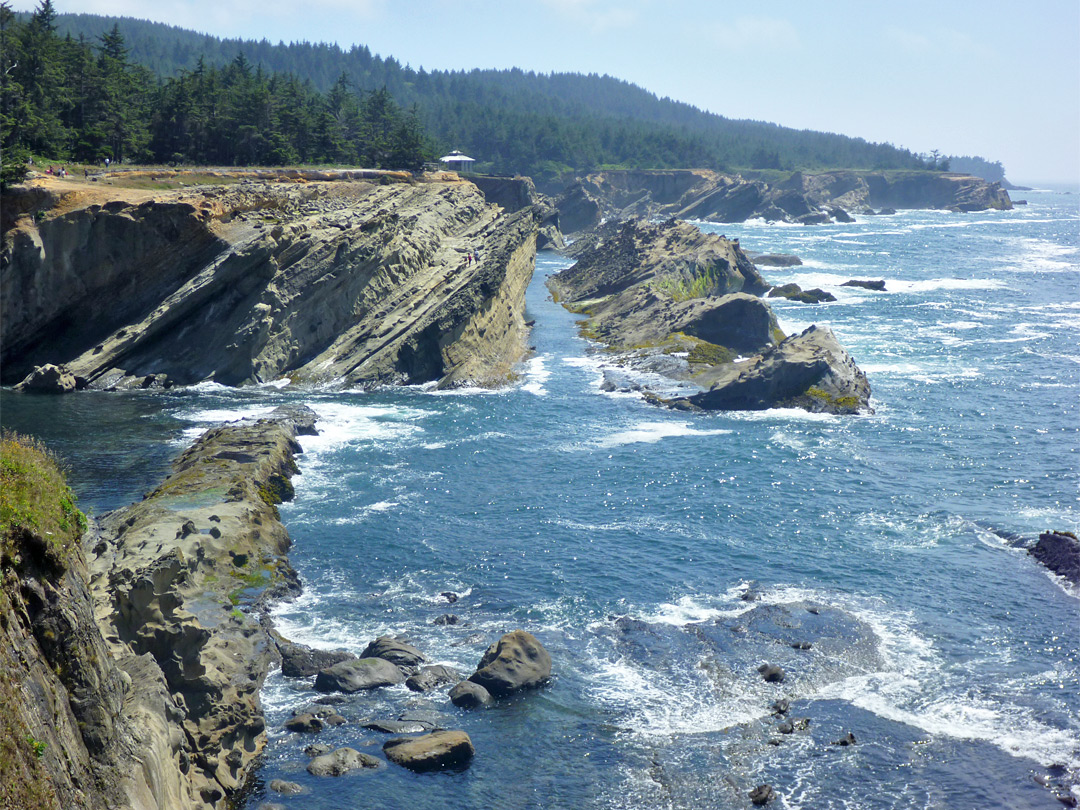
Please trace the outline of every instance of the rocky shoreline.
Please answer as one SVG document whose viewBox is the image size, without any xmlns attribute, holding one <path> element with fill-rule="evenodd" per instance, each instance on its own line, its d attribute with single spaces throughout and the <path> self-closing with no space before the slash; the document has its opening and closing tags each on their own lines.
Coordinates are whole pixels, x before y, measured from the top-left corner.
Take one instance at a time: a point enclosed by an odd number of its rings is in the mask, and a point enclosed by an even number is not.
<svg viewBox="0 0 1080 810">
<path fill-rule="evenodd" d="M 578 263 L 548 279 L 553 297 L 571 311 L 586 317 L 581 333 L 603 345 L 615 363 L 629 369 L 654 373 L 681 385 L 682 393 L 640 388 L 651 401 L 684 410 L 757 410 L 778 407 L 796 407 L 815 412 L 850 414 L 871 412 L 869 381 L 829 328 L 812 327 L 795 336 L 785 336 L 762 294 L 771 289 L 736 240 L 704 233 L 688 222 L 672 220 L 657 225 L 636 221 L 607 224 L 573 245 Z M 605 383 L 614 391 L 621 383 L 609 377 Z"/>
<path fill-rule="evenodd" d="M 286 379 L 300 383 L 349 387 L 436 381 L 440 386 L 505 384 L 528 349 L 523 296 L 534 267 L 537 233 L 550 210 L 527 204 L 512 212 L 487 200 L 477 186 L 448 175 L 420 182 L 383 173 L 379 181 L 317 172 L 327 179 L 251 178 L 230 186 L 207 186 L 151 194 L 111 188 L 60 190 L 32 186 L 6 196 L 0 322 L 4 384 L 18 383 L 36 367 L 51 363 L 69 372 L 76 386 L 110 390 L 184 385 L 209 380 L 231 385 Z"/>
<path fill-rule="evenodd" d="M 256 422 L 233 424 L 209 431 L 174 462 L 172 474 L 140 502 L 94 521 L 64 567 L 48 563 L 28 535 L 17 561 L 5 561 L 3 643 L 8 671 L 22 687 L 11 707 L 29 735 L 43 743 L 39 762 L 48 774 L 51 801 L 41 806 L 150 809 L 224 807 L 250 777 L 266 739 L 259 692 L 277 651 L 260 614 L 267 602 L 298 590 L 298 581 L 286 558 L 290 540 L 274 505 L 290 497 L 299 435 L 314 431 L 314 416 L 306 407 L 283 408 Z"/>
<path fill-rule="evenodd" d="M 675 218 L 725 223 L 741 222 L 751 219 L 812 225 L 852 221 L 852 214 L 892 214 L 899 208 L 935 208 L 958 212 L 1013 208 L 1008 194 L 999 184 L 962 174 L 926 171 L 902 171 L 882 172 L 843 170 L 816 173 L 790 172 L 729 174 L 699 169 L 678 170 L 609 170 L 592 173 L 578 179 L 560 194 L 555 201 L 563 233 L 569 234 L 595 227 L 605 220 Z"/>
</svg>

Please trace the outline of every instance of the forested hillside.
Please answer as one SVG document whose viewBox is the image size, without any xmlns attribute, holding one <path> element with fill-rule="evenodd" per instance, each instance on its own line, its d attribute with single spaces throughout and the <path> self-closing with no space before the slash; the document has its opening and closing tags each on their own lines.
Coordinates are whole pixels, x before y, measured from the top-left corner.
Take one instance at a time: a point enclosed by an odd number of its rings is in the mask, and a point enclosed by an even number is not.
<svg viewBox="0 0 1080 810">
<path fill-rule="evenodd" d="M 763 122 L 727 119 L 605 75 L 539 74 L 520 70 L 424 71 L 372 53 L 367 47 L 222 39 L 158 23 L 123 18 L 51 12 L 60 51 L 116 60 L 103 51 L 106 42 L 122 42 L 124 70 L 134 79 L 144 104 L 130 109 L 129 127 L 144 121 L 148 131 L 122 143 L 92 136 L 86 145 L 129 157 L 180 162 L 263 163 L 332 161 L 388 164 L 407 152 L 412 159 L 420 149 L 428 159 L 455 148 L 476 157 L 478 171 L 527 174 L 543 179 L 601 167 L 750 169 L 899 168 L 943 168 L 907 150 L 836 134 L 786 128 Z M 362 122 L 375 113 L 374 106 L 393 111 L 388 129 L 402 142 L 398 149 L 365 146 L 371 127 Z M 23 25 L 30 26 L 29 15 L 19 15 Z"/>
<path fill-rule="evenodd" d="M 0 69 L 4 78 L 0 108 L 0 141 L 4 155 L 4 181 L 14 180 L 30 153 L 51 159 L 96 163 L 106 160 L 233 165 L 265 165 L 297 163 L 335 163 L 380 168 L 419 168 L 425 153 L 422 128 L 415 114 L 403 111 L 385 88 L 358 94 L 344 76 L 323 93 L 295 75 L 272 72 L 254 64 L 241 53 L 223 66 L 197 59 L 194 68 L 162 79 L 134 60 L 122 29 L 117 24 L 98 37 L 60 35 L 53 5 L 46 0 L 33 15 L 17 18 L 6 4 L 0 5 Z"/>
</svg>

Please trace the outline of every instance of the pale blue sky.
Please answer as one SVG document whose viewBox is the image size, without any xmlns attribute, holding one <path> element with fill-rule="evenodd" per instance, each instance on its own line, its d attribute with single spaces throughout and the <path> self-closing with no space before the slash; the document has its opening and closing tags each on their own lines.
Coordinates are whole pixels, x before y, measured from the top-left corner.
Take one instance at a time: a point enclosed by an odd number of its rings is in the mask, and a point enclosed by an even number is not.
<svg viewBox="0 0 1080 810">
<path fill-rule="evenodd" d="M 758 3 L 691 0 L 219 0 L 53 0 L 58 11 L 113 14 L 151 19 L 222 36 L 363 44 L 380 54 L 426 69 L 521 68 L 544 72 L 567 71 L 606 73 L 647 89 L 730 117 L 758 119 L 795 127 L 834 131 L 923 151 L 978 155 L 1002 161 L 1012 182 L 1080 181 L 1080 4 L 1075 0 L 910 0 L 886 4 L 869 0 L 780 0 Z M 36 0 L 15 0 L 15 9 L 32 10 Z"/>
</svg>

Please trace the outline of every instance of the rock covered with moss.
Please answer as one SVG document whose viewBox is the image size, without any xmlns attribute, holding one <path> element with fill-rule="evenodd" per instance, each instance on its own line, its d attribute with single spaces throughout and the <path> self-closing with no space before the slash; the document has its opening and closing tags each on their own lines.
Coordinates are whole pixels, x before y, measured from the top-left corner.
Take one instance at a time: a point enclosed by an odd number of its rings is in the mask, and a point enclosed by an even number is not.
<svg viewBox="0 0 1080 810">
<path fill-rule="evenodd" d="M 866 377 L 828 327 L 811 326 L 800 334 L 790 337 L 743 363 L 730 365 L 719 372 L 717 380 L 707 391 L 679 400 L 678 404 L 709 410 L 759 410 L 778 407 L 798 407 L 812 412 L 847 414 L 871 411 L 869 404 L 870 387 Z"/>
</svg>

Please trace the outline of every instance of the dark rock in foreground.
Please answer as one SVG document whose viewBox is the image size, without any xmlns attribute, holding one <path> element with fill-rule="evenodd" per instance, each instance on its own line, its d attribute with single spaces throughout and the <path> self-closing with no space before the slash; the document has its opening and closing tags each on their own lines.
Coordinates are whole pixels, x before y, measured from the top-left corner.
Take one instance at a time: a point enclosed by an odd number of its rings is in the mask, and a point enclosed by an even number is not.
<svg viewBox="0 0 1080 810">
<path fill-rule="evenodd" d="M 310 677 L 325 669 L 343 661 L 355 659 L 356 655 L 343 651 L 330 651 L 314 649 L 303 645 L 281 640 L 278 644 L 278 650 L 282 657 L 281 670 L 286 677 Z"/>
<path fill-rule="evenodd" d="M 799 407 L 812 412 L 851 414 L 869 410 L 870 387 L 865 375 L 827 327 L 810 326 L 803 333 L 790 337 L 744 364 L 736 364 L 723 370 L 720 377 L 710 390 L 684 399 L 690 405 L 707 410 L 758 410 L 776 407 Z"/>
<path fill-rule="evenodd" d="M 1073 533 L 1065 531 L 1060 532 L 1050 531 L 1041 534 L 1036 544 L 1029 549 L 1029 553 L 1050 570 L 1066 579 L 1075 585 L 1080 585 L 1080 542 Z"/>
<path fill-rule="evenodd" d="M 56 394 L 69 393 L 75 391 L 77 387 L 76 379 L 65 366 L 59 366 L 52 364 L 47 364 L 36 367 L 16 386 L 16 390 L 33 393 L 45 393 Z"/>
<path fill-rule="evenodd" d="M 488 649 L 482 658 L 476 672 L 468 679 L 483 687 L 496 697 L 502 697 L 522 689 L 536 687 L 546 683 L 551 674 L 551 658 L 546 650 L 535 637 L 525 631 L 517 630 L 505 635 Z"/>
<path fill-rule="evenodd" d="M 750 792 L 749 797 L 755 806 L 763 806 L 775 798 L 775 791 L 769 784 L 763 784 L 756 787 Z"/>
<path fill-rule="evenodd" d="M 459 708 L 479 708 L 492 704 L 494 700 L 490 692 L 482 686 L 469 680 L 460 682 L 451 689 L 449 695 L 451 702 Z"/>
<path fill-rule="evenodd" d="M 467 766 L 474 756 L 475 750 L 468 735 L 463 731 L 438 731 L 418 737 L 412 738 L 396 738 L 384 743 L 383 750 L 390 761 L 416 772 L 422 772 Z"/>
</svg>

